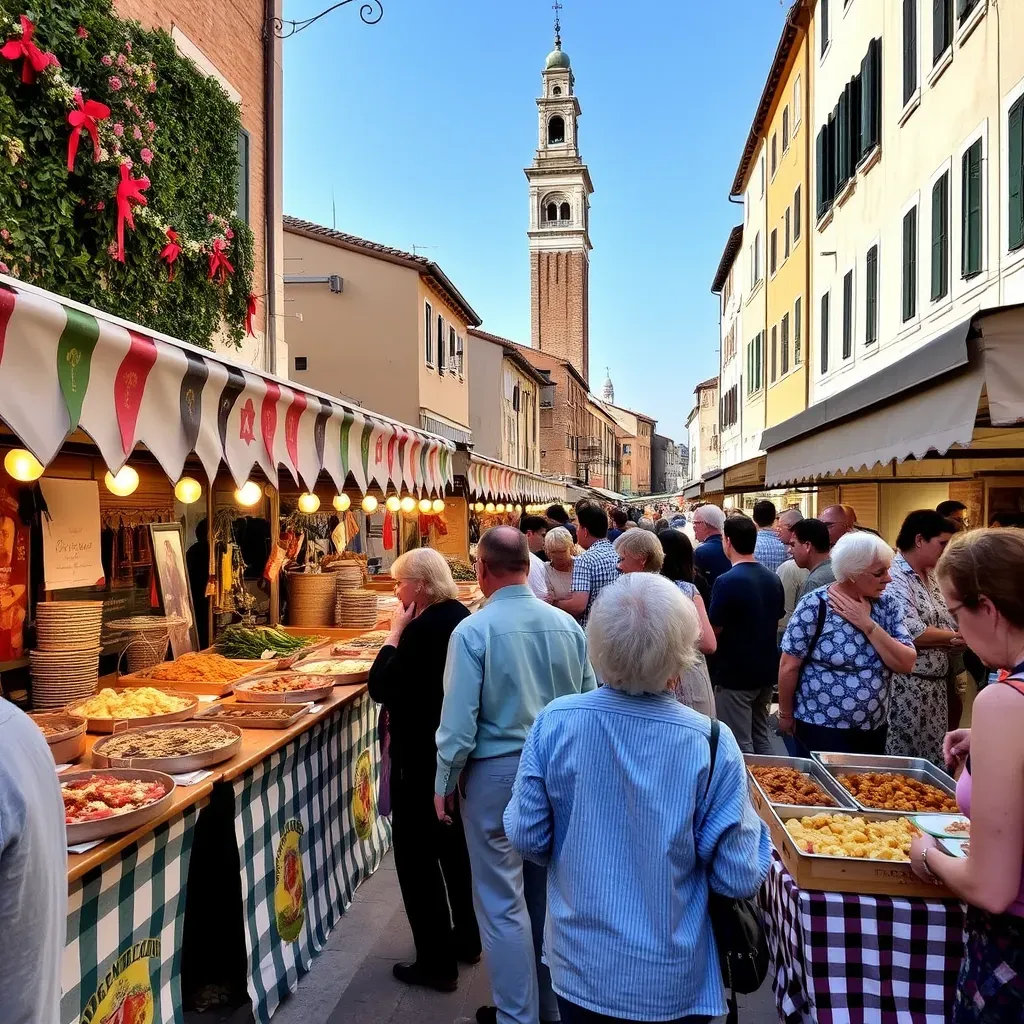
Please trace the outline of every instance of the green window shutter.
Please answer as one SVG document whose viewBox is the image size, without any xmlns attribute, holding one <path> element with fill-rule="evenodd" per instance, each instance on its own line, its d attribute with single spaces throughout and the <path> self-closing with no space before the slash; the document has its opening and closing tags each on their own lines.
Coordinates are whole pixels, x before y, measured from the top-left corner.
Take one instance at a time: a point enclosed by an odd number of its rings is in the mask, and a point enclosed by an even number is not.
<svg viewBox="0 0 1024 1024">
<path fill-rule="evenodd" d="M 918 0 L 903 0 L 903 101 L 905 106 L 910 100 L 918 87 L 917 72 L 917 10 Z"/>
<path fill-rule="evenodd" d="M 821 32 L 821 54 L 824 54 L 828 45 L 830 28 L 829 23 L 829 0 L 820 0 L 819 5 L 819 17 Z"/>
<path fill-rule="evenodd" d="M 1009 113 L 1008 128 L 1008 246 L 1011 251 L 1024 247 L 1024 96 L 1014 104 Z"/>
<path fill-rule="evenodd" d="M 877 340 L 878 323 L 877 319 L 878 281 L 878 249 L 877 244 L 868 251 L 866 260 L 865 301 L 865 344 L 874 344 Z"/>
<path fill-rule="evenodd" d="M 978 139 L 964 154 L 962 164 L 963 231 L 962 242 L 962 277 L 967 278 L 977 275 L 981 270 L 982 258 L 982 191 L 981 170 L 982 140 Z"/>
<path fill-rule="evenodd" d="M 917 280 L 917 208 L 913 207 L 905 216 L 903 220 L 902 275 L 902 320 L 905 322 L 913 319 L 916 314 Z"/>
<path fill-rule="evenodd" d="M 781 372 L 784 376 L 789 370 L 789 314 L 787 313 L 782 317 L 780 332 L 781 337 L 780 340 L 781 349 L 780 358 Z"/>
<path fill-rule="evenodd" d="M 949 177 L 947 172 L 934 184 L 932 192 L 931 280 L 931 299 L 935 301 L 944 297 L 948 291 L 948 253 L 949 249 L 948 230 L 949 225 L 948 208 L 948 191 Z"/>
<path fill-rule="evenodd" d="M 871 117 L 871 129 L 870 142 L 872 146 L 879 144 L 881 140 L 882 86 L 882 38 L 874 38 L 869 47 L 872 69 Z"/>
<path fill-rule="evenodd" d="M 860 136 L 857 141 L 858 155 L 858 161 L 869 152 L 873 144 L 871 140 L 872 100 L 873 67 L 871 57 L 871 46 L 861 62 L 861 91 Z"/>
<path fill-rule="evenodd" d="M 863 81 L 859 73 L 850 82 L 848 87 L 850 96 L 849 107 L 849 117 L 850 121 L 849 132 L 850 139 L 849 150 L 849 167 L 851 177 L 855 174 L 857 165 L 861 157 L 860 149 Z"/>
<path fill-rule="evenodd" d="M 843 286 L 843 323 L 842 346 L 842 358 L 845 360 L 850 358 L 852 354 L 853 316 L 853 272 L 849 271 L 844 277 Z"/>
<path fill-rule="evenodd" d="M 793 215 L 793 239 L 794 245 L 798 242 L 801 234 L 802 224 L 802 187 L 798 185 L 794 192 Z"/>
<path fill-rule="evenodd" d="M 950 45 L 952 38 L 953 14 L 952 0 L 933 0 L 933 65 L 937 63 Z"/>
<path fill-rule="evenodd" d="M 839 191 L 849 178 L 849 92 L 845 88 L 840 97 L 836 110 L 837 139 L 836 144 L 836 191 Z"/>
<path fill-rule="evenodd" d="M 795 301 L 794 308 L 793 352 L 793 362 L 794 366 L 800 365 L 802 354 L 801 350 L 802 334 L 802 298 L 798 297 Z"/>
<path fill-rule="evenodd" d="M 825 184 L 826 156 L 825 149 L 826 129 L 824 125 L 818 134 L 816 142 L 816 184 L 817 216 L 821 217 L 827 209 L 827 203 L 825 197 Z"/>
<path fill-rule="evenodd" d="M 830 312 L 829 293 L 824 293 L 821 298 L 820 348 L 820 371 L 822 375 L 827 374 L 829 361 L 829 318 Z"/>
</svg>

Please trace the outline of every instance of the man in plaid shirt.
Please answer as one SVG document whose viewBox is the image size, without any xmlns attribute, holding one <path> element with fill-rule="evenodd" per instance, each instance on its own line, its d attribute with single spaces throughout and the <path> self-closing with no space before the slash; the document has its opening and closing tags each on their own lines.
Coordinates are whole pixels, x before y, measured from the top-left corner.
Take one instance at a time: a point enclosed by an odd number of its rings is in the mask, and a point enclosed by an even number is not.
<svg viewBox="0 0 1024 1024">
<path fill-rule="evenodd" d="M 768 500 L 760 500 L 753 506 L 752 517 L 758 529 L 754 557 L 763 566 L 773 572 L 777 571 L 780 565 L 787 560 L 789 554 L 774 529 L 777 516 L 774 504 Z"/>
<path fill-rule="evenodd" d="M 577 508 L 577 541 L 586 552 L 574 560 L 572 579 L 572 591 L 567 598 L 552 602 L 557 607 L 568 612 L 577 618 L 581 626 L 586 627 L 593 604 L 602 589 L 619 578 L 618 565 L 618 555 L 611 542 L 607 540 L 609 521 L 607 513 L 595 502 L 583 502 Z"/>
</svg>

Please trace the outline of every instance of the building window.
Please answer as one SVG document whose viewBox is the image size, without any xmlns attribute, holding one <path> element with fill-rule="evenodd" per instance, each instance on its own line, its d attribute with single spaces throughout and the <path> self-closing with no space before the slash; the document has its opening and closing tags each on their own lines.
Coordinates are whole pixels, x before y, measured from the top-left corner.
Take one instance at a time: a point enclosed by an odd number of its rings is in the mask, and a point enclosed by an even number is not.
<svg viewBox="0 0 1024 1024">
<path fill-rule="evenodd" d="M 770 236 L 770 248 L 769 263 L 770 272 L 773 276 L 777 270 L 777 250 L 778 248 L 777 229 L 773 229 Z"/>
<path fill-rule="evenodd" d="M 571 210 L 568 202 L 564 202 L 560 205 L 559 212 L 559 216 L 562 221 L 569 221 L 571 218 Z"/>
<path fill-rule="evenodd" d="M 788 151 L 789 145 L 789 107 L 784 107 L 782 118 L 782 150 L 784 154 Z"/>
<path fill-rule="evenodd" d="M 944 54 L 952 46 L 953 30 L 953 0 L 933 0 L 933 66 L 938 63 Z"/>
<path fill-rule="evenodd" d="M 773 179 L 777 170 L 777 134 L 773 134 L 771 140 L 771 173 Z"/>
<path fill-rule="evenodd" d="M 1009 112 L 1008 124 L 1008 247 L 1011 252 L 1024 247 L 1024 95 L 1014 103 Z"/>
<path fill-rule="evenodd" d="M 757 232 L 752 246 L 751 257 L 751 287 L 755 286 L 761 279 L 762 274 L 761 270 L 760 249 L 760 232 Z"/>
<path fill-rule="evenodd" d="M 958 14 L 959 24 L 963 25 L 971 13 L 977 6 L 980 0 L 958 0 Z"/>
<path fill-rule="evenodd" d="M 631 456 L 631 444 L 625 443 L 622 447 L 622 454 L 625 456 Z"/>
<path fill-rule="evenodd" d="M 787 207 L 784 217 L 784 258 L 788 258 L 791 250 L 791 210 Z"/>
<path fill-rule="evenodd" d="M 795 301 L 794 305 L 793 324 L 793 364 L 795 368 L 800 365 L 802 360 L 802 298 L 798 297 Z"/>
<path fill-rule="evenodd" d="M 962 277 L 969 278 L 977 275 L 982 270 L 982 180 L 981 175 L 982 153 L 982 139 L 978 138 L 965 152 L 962 159 Z"/>
<path fill-rule="evenodd" d="M 903 101 L 904 107 L 910 102 L 918 88 L 918 49 L 917 36 L 918 0 L 903 0 Z"/>
<path fill-rule="evenodd" d="M 801 76 L 797 75 L 794 81 L 792 95 L 793 121 L 793 135 L 795 136 L 799 125 L 802 119 L 802 85 Z"/>
<path fill-rule="evenodd" d="M 237 139 L 238 157 L 237 186 L 237 212 L 239 219 L 248 224 L 250 220 L 250 138 L 249 134 L 244 128 L 240 128 Z"/>
<path fill-rule="evenodd" d="M 878 337 L 878 248 L 877 244 L 869 249 L 866 257 L 865 272 L 865 345 L 875 344 Z"/>
<path fill-rule="evenodd" d="M 794 247 L 800 238 L 802 223 L 802 187 L 798 185 L 794 192 L 793 207 L 793 241 Z"/>
<path fill-rule="evenodd" d="M 464 376 L 464 338 L 460 335 L 457 339 L 457 352 L 456 350 L 458 374 L 461 380 Z"/>
<path fill-rule="evenodd" d="M 861 88 L 860 139 L 858 160 L 862 160 L 880 143 L 882 66 L 881 61 L 882 40 L 876 37 L 869 44 L 868 51 L 861 63 Z"/>
<path fill-rule="evenodd" d="M 437 316 L 437 342 L 438 370 L 441 375 L 445 374 L 447 360 L 446 355 L 445 334 L 443 317 Z"/>
<path fill-rule="evenodd" d="M 548 127 L 548 145 L 565 143 L 565 123 L 563 118 L 559 115 L 555 115 L 549 120 Z"/>
<path fill-rule="evenodd" d="M 948 170 L 933 184 L 931 202 L 931 282 L 930 297 L 933 302 L 945 297 L 949 290 L 949 174 Z"/>
<path fill-rule="evenodd" d="M 853 340 L 853 270 L 846 272 L 843 282 L 843 316 L 842 357 L 844 361 L 852 356 Z"/>
<path fill-rule="evenodd" d="M 520 398 L 521 394 L 519 385 L 517 384 L 513 386 L 512 399 L 512 405 L 513 411 L 518 412 L 520 411 L 521 404 L 521 400 Z"/>
<path fill-rule="evenodd" d="M 427 302 L 425 305 L 425 322 L 424 326 L 425 340 L 425 361 L 428 366 L 433 366 L 433 346 L 432 337 L 433 321 L 431 305 Z"/>
<path fill-rule="evenodd" d="M 908 322 L 916 317 L 917 279 L 917 207 L 913 206 L 904 216 L 902 230 L 902 291 L 901 316 L 903 322 Z"/>
<path fill-rule="evenodd" d="M 781 374 L 784 375 L 789 372 L 789 349 L 790 317 L 788 313 L 783 316 L 780 327 L 780 364 Z"/>
<path fill-rule="evenodd" d="M 778 336 L 777 333 L 777 325 L 773 325 L 771 329 L 770 366 L 770 379 L 773 384 L 777 378 L 777 367 L 778 363 L 777 358 L 778 354 L 777 349 Z"/>
<path fill-rule="evenodd" d="M 458 371 L 457 354 L 457 349 L 456 332 L 454 327 L 449 327 L 449 354 L 450 372 L 455 375 Z"/>
<path fill-rule="evenodd" d="M 820 371 L 823 376 L 828 372 L 829 362 L 829 328 L 830 306 L 830 293 L 826 292 L 821 296 L 820 341 Z"/>
<path fill-rule="evenodd" d="M 754 394 L 761 389 L 762 383 L 763 351 L 764 337 L 763 332 L 759 332 L 747 346 L 747 391 L 748 395 Z"/>
<path fill-rule="evenodd" d="M 829 45 L 830 39 L 829 8 L 829 0 L 819 0 L 819 17 L 821 37 L 821 43 L 820 52 L 823 57 Z"/>
<path fill-rule="evenodd" d="M 296 372 L 300 372 L 307 371 L 308 365 L 307 357 L 300 357 L 296 356 L 294 360 L 294 367 Z"/>
<path fill-rule="evenodd" d="M 765 193 L 765 157 L 763 153 L 759 161 L 760 196 L 763 198 Z"/>
<path fill-rule="evenodd" d="M 545 210 L 545 216 L 547 221 L 552 222 L 556 222 L 558 218 L 558 211 L 557 204 L 551 202 L 546 205 Z"/>
</svg>

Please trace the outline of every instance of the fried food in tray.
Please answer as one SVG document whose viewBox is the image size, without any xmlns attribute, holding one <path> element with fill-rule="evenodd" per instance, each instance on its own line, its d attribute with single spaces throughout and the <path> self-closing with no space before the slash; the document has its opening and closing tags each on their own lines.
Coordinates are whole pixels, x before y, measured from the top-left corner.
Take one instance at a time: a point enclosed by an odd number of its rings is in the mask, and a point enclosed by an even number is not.
<svg viewBox="0 0 1024 1024">
<path fill-rule="evenodd" d="M 794 768 L 775 765 L 751 765 L 748 769 L 772 804 L 823 807 L 835 807 L 837 802 L 821 786 L 807 774 Z"/>
<path fill-rule="evenodd" d="M 240 678 L 250 671 L 248 667 L 240 665 L 218 654 L 187 652 L 174 661 L 162 664 L 147 674 L 151 679 L 166 682 L 230 682 Z"/>
<path fill-rule="evenodd" d="M 908 862 L 911 842 L 921 834 L 906 817 L 897 818 L 884 821 L 869 821 L 862 817 L 843 814 L 821 814 L 785 821 L 785 828 L 801 852 L 814 855 Z"/>
<path fill-rule="evenodd" d="M 957 813 L 959 809 L 955 799 L 937 786 L 921 782 L 906 776 L 894 773 L 861 772 L 837 774 L 838 780 L 861 805 L 881 810 L 896 811 Z"/>
</svg>

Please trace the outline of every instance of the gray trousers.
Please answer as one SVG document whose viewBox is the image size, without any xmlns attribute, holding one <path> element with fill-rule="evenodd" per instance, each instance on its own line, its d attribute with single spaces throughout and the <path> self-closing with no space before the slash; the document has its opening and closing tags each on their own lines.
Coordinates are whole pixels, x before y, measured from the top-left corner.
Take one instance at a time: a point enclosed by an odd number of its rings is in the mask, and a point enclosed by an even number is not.
<svg viewBox="0 0 1024 1024">
<path fill-rule="evenodd" d="M 519 762 L 519 754 L 470 762 L 464 771 L 465 793 L 462 812 L 473 878 L 474 907 L 489 971 L 493 997 L 498 1011 L 498 1024 L 537 1024 L 538 1020 L 558 1021 L 559 1014 L 547 967 L 540 962 L 546 909 L 546 869 L 523 860 L 504 835 L 503 815 L 510 798 Z"/>
<path fill-rule="evenodd" d="M 729 727 L 733 733 L 742 752 L 769 756 L 774 753 L 769 728 L 769 712 L 773 691 L 772 687 L 755 690 L 737 690 L 715 686 L 715 700 L 718 719 Z"/>
</svg>

